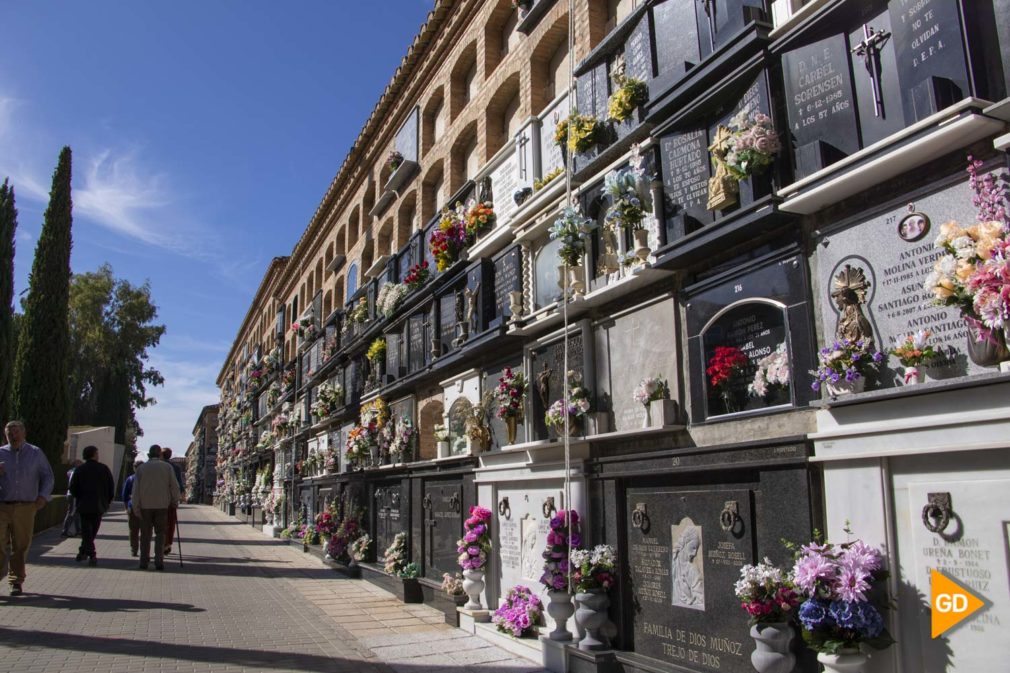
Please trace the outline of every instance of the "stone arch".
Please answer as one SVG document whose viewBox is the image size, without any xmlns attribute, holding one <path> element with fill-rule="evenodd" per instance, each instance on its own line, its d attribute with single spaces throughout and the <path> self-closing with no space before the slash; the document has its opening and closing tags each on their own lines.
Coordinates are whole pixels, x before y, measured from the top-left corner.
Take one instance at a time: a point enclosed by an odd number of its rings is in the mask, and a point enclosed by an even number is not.
<svg viewBox="0 0 1010 673">
<path fill-rule="evenodd" d="M 420 409 L 418 424 L 420 437 L 419 442 L 419 459 L 423 460 L 437 458 L 436 441 L 434 437 L 434 425 L 444 423 L 444 406 L 441 399 L 428 400 Z"/>
<path fill-rule="evenodd" d="M 481 162 L 476 155 L 478 150 L 477 127 L 476 120 L 467 125 L 458 135 L 452 147 L 450 154 L 449 189 L 449 194 L 455 194 L 467 180 L 475 176 Z"/>
<path fill-rule="evenodd" d="M 444 92 L 441 86 L 433 91 L 423 109 L 422 118 L 422 146 L 421 153 L 423 157 L 438 141 L 444 132 L 445 125 L 445 109 Z"/>
<path fill-rule="evenodd" d="M 554 21 L 549 28 L 540 35 L 531 55 L 531 110 L 533 114 L 540 114 L 546 106 L 566 90 L 568 85 L 567 76 L 570 59 L 568 52 L 568 17 L 567 13 Z M 564 71 L 564 81 L 557 81 L 558 73 Z"/>
<path fill-rule="evenodd" d="M 516 71 L 504 81 L 489 99 L 485 113 L 486 154 L 485 161 L 489 161 L 505 144 L 514 132 L 518 130 L 518 121 L 521 117 L 522 103 L 520 93 L 520 74 Z"/>
<path fill-rule="evenodd" d="M 443 200 L 445 198 L 443 162 L 439 160 L 429 168 L 422 182 L 422 223 L 427 224 L 445 204 Z"/>
<path fill-rule="evenodd" d="M 491 75 L 509 53 L 520 41 L 521 35 L 516 30 L 519 19 L 519 12 L 513 8 L 511 0 L 497 0 L 494 7 L 489 14 L 484 27 L 484 40 L 483 44 L 484 64 L 484 80 L 489 79 Z"/>
<path fill-rule="evenodd" d="M 415 228 L 416 208 L 416 201 L 417 195 L 416 191 L 412 191 L 401 199 L 397 215 L 396 233 L 395 237 L 397 250 L 402 250 L 408 243 L 411 235 Z"/>
<path fill-rule="evenodd" d="M 476 41 L 473 41 L 460 51 L 450 74 L 449 109 L 450 117 L 450 123 L 456 119 L 469 102 L 478 85 L 476 83 L 477 54 Z"/>
</svg>

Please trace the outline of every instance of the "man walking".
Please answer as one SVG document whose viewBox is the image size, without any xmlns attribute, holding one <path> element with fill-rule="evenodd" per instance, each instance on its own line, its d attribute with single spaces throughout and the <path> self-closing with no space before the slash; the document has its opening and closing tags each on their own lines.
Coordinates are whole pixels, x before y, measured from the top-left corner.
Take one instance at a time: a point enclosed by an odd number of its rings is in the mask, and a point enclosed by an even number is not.
<svg viewBox="0 0 1010 673">
<path fill-rule="evenodd" d="M 22 585 L 26 577 L 26 559 L 34 531 L 35 514 L 51 499 L 54 478 L 50 463 L 40 448 L 25 442 L 26 430 L 22 421 L 10 421 L 4 426 L 8 443 L 0 448 L 0 567 L 9 560 L 10 566 L 9 573 L 10 595 L 15 596 L 23 593 Z M 8 543 L 12 549 L 9 558 L 7 551 Z"/>
<path fill-rule="evenodd" d="M 170 555 L 176 529 L 178 506 L 173 506 L 169 508 L 165 534 L 165 555 Z M 173 469 L 181 493 L 184 485 L 180 466 L 175 463 L 171 462 L 172 453 L 172 449 L 165 446 L 162 450 L 162 457 Z"/>
<path fill-rule="evenodd" d="M 114 480 L 109 468 L 97 460 L 98 450 L 96 446 L 90 445 L 83 449 L 84 463 L 75 469 L 68 489 L 77 502 L 77 508 L 81 518 L 81 542 L 76 559 L 78 563 L 88 557 L 90 566 L 98 565 L 94 541 L 100 527 L 102 517 L 109 507 L 114 498 L 115 488 Z"/>
<path fill-rule="evenodd" d="M 163 570 L 165 531 L 169 507 L 178 505 L 180 497 L 180 490 L 173 470 L 170 465 L 161 459 L 162 452 L 161 447 L 156 444 L 150 447 L 148 455 L 149 459 L 136 473 L 133 489 L 132 502 L 133 512 L 141 518 L 140 558 L 139 569 L 147 569 L 150 561 L 150 552 L 152 528 L 155 536 L 155 569 Z"/>
<path fill-rule="evenodd" d="M 81 527 L 81 523 L 76 501 L 72 496 L 69 490 L 69 485 L 72 480 L 74 472 L 82 463 L 80 459 L 75 459 L 70 470 L 67 471 L 67 482 L 68 486 L 67 497 L 67 509 L 62 528 L 61 537 L 72 537 L 80 534 Z M 71 527 L 73 527 L 74 533 L 70 532 Z"/>
<path fill-rule="evenodd" d="M 132 497 L 134 484 L 136 476 L 136 472 L 144 462 L 141 458 L 137 458 L 134 463 L 134 474 L 131 474 L 125 481 L 122 493 L 122 499 L 127 511 L 128 516 L 129 538 L 132 556 L 138 556 L 139 548 L 139 537 L 141 525 L 139 516 L 135 515 L 132 506 Z"/>
</svg>

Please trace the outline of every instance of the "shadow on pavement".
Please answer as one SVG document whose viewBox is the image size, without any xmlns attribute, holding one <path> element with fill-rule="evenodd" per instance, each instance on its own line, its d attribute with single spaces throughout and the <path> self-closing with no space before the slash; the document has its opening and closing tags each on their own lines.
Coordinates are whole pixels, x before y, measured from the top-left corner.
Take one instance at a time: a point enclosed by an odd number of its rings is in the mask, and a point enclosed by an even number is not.
<svg viewBox="0 0 1010 673">
<path fill-rule="evenodd" d="M 136 612 L 144 610 L 155 610 L 160 609 L 192 613 L 204 612 L 207 610 L 188 604 L 144 601 L 127 599 L 110 599 L 40 594 L 27 592 L 20 597 L 14 598 L 7 596 L 0 596 L 0 605 L 22 605 L 33 608 L 44 608 L 66 610 L 80 610 L 88 612 L 108 613 L 117 612 Z"/>
</svg>

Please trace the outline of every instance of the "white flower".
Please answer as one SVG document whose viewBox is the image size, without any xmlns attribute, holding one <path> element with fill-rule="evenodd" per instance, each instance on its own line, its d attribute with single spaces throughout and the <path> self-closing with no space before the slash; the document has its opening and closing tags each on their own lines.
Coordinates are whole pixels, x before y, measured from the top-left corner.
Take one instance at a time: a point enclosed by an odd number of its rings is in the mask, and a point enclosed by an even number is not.
<svg viewBox="0 0 1010 673">
<path fill-rule="evenodd" d="M 959 236 L 949 243 L 954 248 L 957 258 L 962 260 L 974 258 L 976 255 L 975 241 L 968 236 Z"/>
</svg>

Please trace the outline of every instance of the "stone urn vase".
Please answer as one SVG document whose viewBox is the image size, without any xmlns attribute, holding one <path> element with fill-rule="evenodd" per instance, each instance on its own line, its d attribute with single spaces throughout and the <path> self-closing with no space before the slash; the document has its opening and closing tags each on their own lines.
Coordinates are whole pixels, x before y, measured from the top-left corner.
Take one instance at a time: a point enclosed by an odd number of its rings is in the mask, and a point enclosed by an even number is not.
<svg viewBox="0 0 1010 673">
<path fill-rule="evenodd" d="M 582 265 L 576 265 L 568 268 L 569 276 L 569 284 L 574 296 L 579 297 L 583 295 L 585 291 L 585 285 L 584 278 L 585 270 Z"/>
<path fill-rule="evenodd" d="M 864 673 L 868 657 L 856 648 L 845 649 L 836 654 L 818 653 L 817 658 L 818 662 L 823 665 L 825 673 Z"/>
<path fill-rule="evenodd" d="M 515 416 L 509 416 L 504 419 L 507 433 L 507 441 L 509 445 L 515 444 L 517 433 L 519 418 Z"/>
<path fill-rule="evenodd" d="M 634 254 L 643 262 L 647 262 L 648 258 L 651 253 L 651 249 L 649 246 L 649 232 L 645 229 L 639 229 L 633 231 L 635 246 Z"/>
<path fill-rule="evenodd" d="M 463 570 L 463 588 L 468 598 L 464 608 L 470 610 L 482 610 L 480 594 L 485 587 L 484 574 L 484 570 Z"/>
<path fill-rule="evenodd" d="M 793 628 L 787 623 L 754 624 L 750 630 L 750 635 L 754 639 L 756 648 L 751 655 L 751 662 L 755 670 L 759 673 L 790 673 L 795 665 L 795 656 L 790 650 L 790 644 L 794 636 Z"/>
<path fill-rule="evenodd" d="M 570 437 L 576 437 L 581 435 L 581 417 L 570 415 L 567 426 L 567 435 Z M 565 427 L 563 424 L 559 429 L 559 435 L 563 435 L 565 432 Z"/>
<path fill-rule="evenodd" d="M 572 596 L 566 591 L 548 591 L 549 602 L 547 608 L 547 612 L 555 622 L 555 629 L 549 633 L 549 639 L 556 641 L 567 641 L 572 640 L 572 635 L 567 628 L 567 622 L 574 614 L 575 608 L 572 602 Z"/>
<path fill-rule="evenodd" d="M 917 367 L 911 366 L 904 369 L 904 385 L 914 385 L 923 383 L 925 379 L 925 373 Z"/>
<path fill-rule="evenodd" d="M 595 589 L 590 591 L 577 593 L 575 597 L 578 606 L 575 612 L 575 618 L 578 625 L 585 633 L 578 646 L 580 650 L 593 651 L 609 649 L 609 639 L 603 634 L 602 629 L 607 620 L 607 609 L 609 605 L 609 596 L 603 589 Z"/>
<path fill-rule="evenodd" d="M 865 377 L 861 376 L 853 381 L 848 381 L 841 379 L 837 382 L 826 381 L 825 386 L 829 395 L 834 398 L 842 397 L 847 395 L 860 393 L 864 392 L 866 383 Z"/>
</svg>

